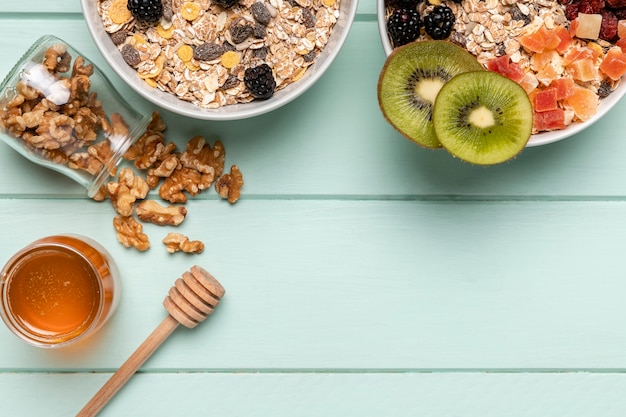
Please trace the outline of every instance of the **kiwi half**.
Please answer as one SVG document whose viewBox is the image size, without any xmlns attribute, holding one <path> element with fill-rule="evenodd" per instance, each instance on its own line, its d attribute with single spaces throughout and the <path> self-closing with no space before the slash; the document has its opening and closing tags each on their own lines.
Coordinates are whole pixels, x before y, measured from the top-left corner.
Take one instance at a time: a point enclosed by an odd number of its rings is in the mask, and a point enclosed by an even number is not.
<svg viewBox="0 0 626 417">
<path fill-rule="evenodd" d="M 427 148 L 437 148 L 441 146 L 436 136 L 432 122 L 432 111 L 436 96 L 443 85 L 456 75 L 465 72 L 483 70 L 482 65 L 467 51 L 447 41 L 426 40 L 414 42 L 395 49 L 388 57 L 380 73 L 378 84 L 378 97 L 379 105 L 386 120 L 403 135 L 409 139 Z"/>
<path fill-rule="evenodd" d="M 457 75 L 442 87 L 436 99 L 433 111 L 433 121 L 436 134 L 443 146 L 453 155 L 468 162 L 481 165 L 489 165 L 503 162 L 517 155 L 526 145 L 531 135 L 533 123 L 533 109 L 529 98 L 524 89 L 515 82 L 498 73 L 487 71 L 476 71 Z"/>
</svg>

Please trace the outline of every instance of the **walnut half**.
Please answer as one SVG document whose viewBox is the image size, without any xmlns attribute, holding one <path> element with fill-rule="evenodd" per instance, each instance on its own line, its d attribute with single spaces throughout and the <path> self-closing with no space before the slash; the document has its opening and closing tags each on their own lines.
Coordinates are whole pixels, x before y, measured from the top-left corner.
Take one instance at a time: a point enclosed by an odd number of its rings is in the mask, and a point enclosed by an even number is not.
<svg viewBox="0 0 626 417">
<path fill-rule="evenodd" d="M 162 242 L 166 245 L 166 248 L 169 253 L 173 253 L 178 251 L 182 251 L 188 253 L 192 253 L 197 254 L 201 253 L 204 249 L 204 243 L 198 240 L 190 241 L 188 237 L 182 234 L 178 233 L 168 233 Z"/>
<path fill-rule="evenodd" d="M 132 217 L 129 217 L 118 215 L 113 220 L 117 238 L 120 243 L 127 248 L 132 246 L 140 251 L 144 251 L 150 248 L 150 244 L 148 236 L 143 233 L 143 226 Z"/>
<path fill-rule="evenodd" d="M 144 200 L 136 206 L 136 214 L 141 221 L 150 222 L 159 225 L 164 226 L 166 225 L 177 226 L 183 222 L 187 213 L 187 209 L 183 206 L 163 206 L 154 200 Z"/>
</svg>

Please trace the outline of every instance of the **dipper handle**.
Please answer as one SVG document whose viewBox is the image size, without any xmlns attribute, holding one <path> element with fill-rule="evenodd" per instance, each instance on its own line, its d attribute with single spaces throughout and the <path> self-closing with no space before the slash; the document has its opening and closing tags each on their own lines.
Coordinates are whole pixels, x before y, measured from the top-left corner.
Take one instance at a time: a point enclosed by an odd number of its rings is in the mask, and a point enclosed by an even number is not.
<svg viewBox="0 0 626 417">
<path fill-rule="evenodd" d="M 112 398 L 180 324 L 191 329 L 211 314 L 225 293 L 224 287 L 210 274 L 199 266 L 193 266 L 190 270 L 185 272 L 182 277 L 177 279 L 174 286 L 170 290 L 163 303 L 169 314 L 131 355 L 79 412 L 75 417 L 95 417 L 99 412 Z"/>
</svg>

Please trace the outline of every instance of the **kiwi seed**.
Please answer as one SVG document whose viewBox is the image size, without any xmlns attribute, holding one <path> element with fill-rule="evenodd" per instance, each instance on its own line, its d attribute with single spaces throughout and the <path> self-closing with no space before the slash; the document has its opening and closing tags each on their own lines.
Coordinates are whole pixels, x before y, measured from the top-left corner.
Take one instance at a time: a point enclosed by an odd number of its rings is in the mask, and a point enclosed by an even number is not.
<svg viewBox="0 0 626 417">
<path fill-rule="evenodd" d="M 524 149 L 532 133 L 533 119 L 533 109 L 528 95 L 520 85 L 498 73 L 487 71 L 460 73 L 442 87 L 437 97 L 433 110 L 433 124 L 438 139 L 451 154 L 470 163 L 481 165 L 497 164 L 513 158 Z"/>
<path fill-rule="evenodd" d="M 435 133 L 432 121 L 432 111 L 436 96 L 443 85 L 456 75 L 464 72 L 484 70 L 480 63 L 464 49 L 447 41 L 426 40 L 414 42 L 394 49 L 385 62 L 378 81 L 378 97 L 379 105 L 386 120 L 405 137 L 427 148 L 436 148 L 441 147 Z"/>
</svg>

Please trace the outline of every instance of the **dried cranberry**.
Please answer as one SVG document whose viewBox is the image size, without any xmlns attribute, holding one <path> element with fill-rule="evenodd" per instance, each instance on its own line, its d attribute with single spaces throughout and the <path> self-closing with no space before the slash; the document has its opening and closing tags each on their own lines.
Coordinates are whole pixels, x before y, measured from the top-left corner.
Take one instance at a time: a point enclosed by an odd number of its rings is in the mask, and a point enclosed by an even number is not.
<svg viewBox="0 0 626 417">
<path fill-rule="evenodd" d="M 568 4 L 565 8 L 565 17 L 570 21 L 572 21 L 576 19 L 579 13 L 578 4 Z"/>
<path fill-rule="evenodd" d="M 619 19 L 617 20 L 622 20 L 626 19 L 626 8 L 620 8 L 618 9 L 614 9 L 613 11 L 616 16 Z"/>
<path fill-rule="evenodd" d="M 612 11 L 606 10 L 602 10 L 601 13 L 602 17 L 602 21 L 601 26 L 599 37 L 604 40 L 611 41 L 617 37 L 618 29 L 618 19 Z"/>
</svg>

